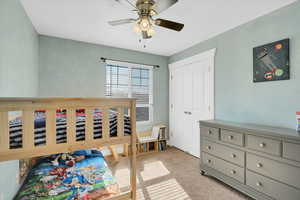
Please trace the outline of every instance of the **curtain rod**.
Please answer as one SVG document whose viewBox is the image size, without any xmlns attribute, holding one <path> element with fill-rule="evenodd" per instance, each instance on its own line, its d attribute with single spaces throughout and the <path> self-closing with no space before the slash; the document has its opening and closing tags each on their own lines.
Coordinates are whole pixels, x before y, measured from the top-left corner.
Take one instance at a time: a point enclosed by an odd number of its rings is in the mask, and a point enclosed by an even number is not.
<svg viewBox="0 0 300 200">
<path fill-rule="evenodd" d="M 107 58 L 101 57 L 101 59 L 100 57 L 101 61 L 106 62 L 107 60 L 119 62 L 125 62 L 135 64 L 145 65 L 149 66 L 153 66 L 155 68 L 160 68 L 160 66 L 158 65 L 154 65 L 142 63 L 133 62 L 129 61 L 119 60 Z"/>
</svg>

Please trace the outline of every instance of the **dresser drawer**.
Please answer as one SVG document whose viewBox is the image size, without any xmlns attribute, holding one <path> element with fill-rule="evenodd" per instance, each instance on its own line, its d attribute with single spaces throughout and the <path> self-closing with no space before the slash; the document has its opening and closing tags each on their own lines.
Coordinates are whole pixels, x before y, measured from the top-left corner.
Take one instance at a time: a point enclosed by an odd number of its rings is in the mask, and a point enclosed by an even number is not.
<svg viewBox="0 0 300 200">
<path fill-rule="evenodd" d="M 214 128 L 202 126 L 200 130 L 201 136 L 203 136 L 211 138 L 217 140 L 219 139 L 219 130 L 218 128 Z"/>
<path fill-rule="evenodd" d="M 203 153 L 202 156 L 203 157 L 202 160 L 203 164 L 204 164 L 226 175 L 233 178 L 242 183 L 244 183 L 244 168 L 242 168 L 240 167 L 225 161 L 210 155 L 206 153 Z"/>
<path fill-rule="evenodd" d="M 281 154 L 281 141 L 270 139 L 267 138 L 250 135 L 248 135 L 247 138 L 247 147 L 251 149 L 266 153 L 278 156 L 282 155 Z"/>
<path fill-rule="evenodd" d="M 241 166 L 244 166 L 245 158 L 245 153 L 242 151 L 228 147 L 223 145 L 208 141 L 209 140 L 203 140 L 202 147 L 203 147 L 203 151 L 209 153 L 225 160 Z"/>
<path fill-rule="evenodd" d="M 246 184 L 256 190 L 267 195 L 276 199 L 277 200 L 299 200 L 300 198 L 300 190 L 298 190 L 294 188 L 265 177 L 255 173 L 247 170 L 246 175 Z"/>
<path fill-rule="evenodd" d="M 241 146 L 244 146 L 244 134 L 231 131 L 221 129 L 221 140 L 227 143 L 233 144 Z"/>
<path fill-rule="evenodd" d="M 300 168 L 293 166 L 289 165 L 276 161 L 266 158 L 257 156 L 253 154 L 249 153 L 247 153 L 247 169 L 248 169 L 263 175 L 287 184 L 291 185 L 300 189 Z"/>
<path fill-rule="evenodd" d="M 283 157 L 291 160 L 298 161 L 300 162 L 300 144 L 297 144 L 285 142 L 283 144 Z"/>
</svg>

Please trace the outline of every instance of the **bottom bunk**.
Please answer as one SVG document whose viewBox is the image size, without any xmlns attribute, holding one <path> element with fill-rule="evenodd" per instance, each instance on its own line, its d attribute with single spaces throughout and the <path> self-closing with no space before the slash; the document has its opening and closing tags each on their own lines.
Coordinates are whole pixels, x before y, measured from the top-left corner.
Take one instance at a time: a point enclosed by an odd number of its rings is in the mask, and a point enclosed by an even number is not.
<svg viewBox="0 0 300 200">
<path fill-rule="evenodd" d="M 74 199 L 79 200 L 83 200 L 87 199 L 98 200 L 104 199 L 117 200 L 129 199 L 136 200 L 136 99 L 110 98 L 0 98 L 0 161 L 4 161 L 26 159 L 38 156 L 43 156 L 56 153 L 53 155 L 40 158 L 29 173 L 27 178 L 15 198 L 17 200 L 35 199 L 68 200 Z M 101 153 L 95 150 L 81 150 L 84 149 L 97 148 L 117 144 L 126 144 L 130 145 L 129 160 L 130 158 L 130 191 L 126 193 L 120 194 L 120 189 Z M 62 152 L 62 154 L 56 154 Z"/>
<path fill-rule="evenodd" d="M 57 154 L 41 158 L 42 159 L 37 160 L 35 165 L 30 171 L 24 183 L 15 198 L 15 200 L 30 200 L 34 199 L 41 200 L 90 200 L 88 199 L 96 200 L 100 200 L 120 195 L 120 190 L 115 177 L 112 174 L 101 152 L 94 150 L 81 150 L 70 153 Z"/>
</svg>

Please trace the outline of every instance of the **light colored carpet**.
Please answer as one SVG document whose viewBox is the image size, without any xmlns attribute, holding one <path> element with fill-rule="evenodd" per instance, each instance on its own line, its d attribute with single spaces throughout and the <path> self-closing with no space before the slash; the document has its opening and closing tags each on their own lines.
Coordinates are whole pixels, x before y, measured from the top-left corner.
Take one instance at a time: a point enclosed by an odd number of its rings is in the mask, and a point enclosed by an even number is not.
<svg viewBox="0 0 300 200">
<path fill-rule="evenodd" d="M 137 174 L 138 188 L 138 199 L 141 200 L 216 200 L 250 200 L 250 198 L 229 187 L 217 180 L 212 178 L 200 175 L 199 168 L 199 159 L 196 158 L 174 148 L 170 148 L 163 152 L 150 154 L 138 157 L 138 170 Z M 129 163 L 128 159 L 122 158 L 120 162 L 113 165 L 112 169 L 113 173 L 117 178 L 122 191 L 126 191 L 129 187 L 130 183 L 130 178 Z"/>
</svg>

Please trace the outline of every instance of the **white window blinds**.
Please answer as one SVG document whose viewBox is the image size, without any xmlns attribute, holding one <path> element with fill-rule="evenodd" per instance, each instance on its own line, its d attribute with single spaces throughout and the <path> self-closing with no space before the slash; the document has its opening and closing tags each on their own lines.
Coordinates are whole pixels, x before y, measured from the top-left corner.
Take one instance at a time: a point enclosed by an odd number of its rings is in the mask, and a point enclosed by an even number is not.
<svg viewBox="0 0 300 200">
<path fill-rule="evenodd" d="M 151 121 L 152 115 L 152 100 L 153 98 L 152 93 L 153 71 L 153 67 L 144 66 L 135 64 L 111 61 L 107 61 L 106 70 L 106 95 L 113 97 L 128 97 L 137 98 L 137 121 Z"/>
</svg>

